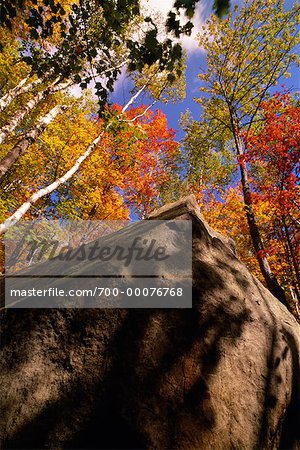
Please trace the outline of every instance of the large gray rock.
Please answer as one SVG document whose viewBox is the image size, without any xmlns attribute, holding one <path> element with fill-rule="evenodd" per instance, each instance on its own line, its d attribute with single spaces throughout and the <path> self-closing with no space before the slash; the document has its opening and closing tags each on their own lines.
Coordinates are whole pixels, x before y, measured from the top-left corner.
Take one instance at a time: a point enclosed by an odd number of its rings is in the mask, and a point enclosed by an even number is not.
<svg viewBox="0 0 300 450">
<path fill-rule="evenodd" d="M 150 217 L 164 219 L 180 218 L 193 220 L 193 309 L 173 310 L 146 309 L 134 310 L 2 310 L 1 406 L 3 448 L 60 449 L 64 448 L 131 449 L 139 448 L 156 449 L 300 449 L 300 326 L 284 306 L 274 298 L 237 258 L 233 242 L 213 231 L 203 219 L 192 196 L 173 204 L 165 206 Z"/>
</svg>

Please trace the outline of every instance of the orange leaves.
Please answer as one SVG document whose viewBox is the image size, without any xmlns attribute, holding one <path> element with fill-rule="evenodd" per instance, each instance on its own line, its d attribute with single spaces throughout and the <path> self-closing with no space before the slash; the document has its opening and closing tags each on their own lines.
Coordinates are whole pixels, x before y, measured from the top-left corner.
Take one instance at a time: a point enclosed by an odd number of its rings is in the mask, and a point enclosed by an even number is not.
<svg viewBox="0 0 300 450">
<path fill-rule="evenodd" d="M 256 130 L 250 132 L 245 139 L 247 150 L 247 161 L 260 167 L 260 176 L 255 179 L 255 184 L 256 191 L 273 203 L 273 206 L 282 214 L 287 214 L 290 210 L 294 208 L 294 200 L 300 195 L 297 186 L 299 182 L 300 168 L 300 107 L 294 104 L 291 98 L 286 92 L 282 94 L 277 94 L 262 104 L 262 112 L 264 120 L 263 126 Z"/>
<path fill-rule="evenodd" d="M 109 219 L 119 218 L 121 209 L 123 217 L 130 212 L 127 208 L 137 210 L 141 215 L 155 207 L 159 199 L 161 187 L 171 179 L 179 153 L 179 146 L 174 140 L 175 132 L 168 127 L 165 115 L 159 111 L 154 112 L 150 110 L 143 116 L 145 105 L 137 108 L 132 108 L 105 133 L 97 149 L 84 164 L 71 188 L 71 198 L 69 202 L 74 203 L 81 216 L 86 217 L 95 203 L 99 206 L 93 212 L 95 218 L 103 218 L 103 208 L 110 210 Z M 119 115 L 122 108 L 118 105 L 114 105 L 111 112 L 113 116 Z M 103 121 L 95 121 L 93 126 L 99 130 L 103 125 Z M 138 116 L 142 116 L 136 120 L 131 121 Z M 114 202 L 119 204 L 114 208 Z"/>
<path fill-rule="evenodd" d="M 98 145 L 79 168 L 75 175 L 55 192 L 37 203 L 36 208 L 27 213 L 30 218 L 42 213 L 48 217 L 55 218 L 59 217 L 63 218 L 102 219 L 128 219 L 131 209 L 135 209 L 141 215 L 155 207 L 160 200 L 161 190 L 172 179 L 179 153 L 179 145 L 174 141 L 175 133 L 168 126 L 165 115 L 158 111 L 149 111 L 142 117 L 145 107 L 132 108 L 118 120 L 117 117 L 123 108 L 116 104 L 112 109 L 109 120 L 115 121 L 108 131 L 104 133 Z M 87 149 L 106 124 L 103 118 L 99 121 L 91 116 L 84 103 L 73 106 L 64 116 L 60 116 L 55 122 L 51 123 L 40 140 L 34 143 L 20 159 L 6 180 L 5 189 L 1 195 L 0 201 L 4 219 L 36 190 L 48 185 L 64 174 Z M 136 121 L 130 120 L 140 115 Z"/>
<path fill-rule="evenodd" d="M 257 256 L 259 260 L 261 260 L 267 256 L 268 254 L 266 250 L 264 248 L 263 250 L 259 250 L 257 253 Z"/>
<path fill-rule="evenodd" d="M 148 211 L 154 207 L 159 199 L 161 187 L 172 178 L 172 172 L 175 170 L 177 159 L 179 155 L 179 146 L 174 140 L 175 132 L 168 127 L 166 116 L 162 112 L 158 110 L 154 112 L 150 110 L 143 116 L 134 122 L 129 122 L 134 118 L 141 115 L 145 111 L 145 106 L 143 105 L 137 108 L 133 108 L 128 111 L 124 119 L 123 128 L 119 129 L 116 134 L 110 135 L 110 144 L 108 150 L 112 166 L 118 173 L 119 182 L 117 187 L 122 190 L 122 194 L 128 206 L 137 210 L 142 214 Z M 114 109 L 119 110 L 115 104 Z"/>
<path fill-rule="evenodd" d="M 273 272 L 289 295 L 288 286 L 292 285 L 296 290 L 300 291 L 300 276 L 299 272 L 300 262 L 299 242 L 300 204 L 300 113 L 299 104 L 291 98 L 289 94 L 283 93 L 275 96 L 262 103 L 261 117 L 262 121 L 246 135 L 242 136 L 245 144 L 246 154 L 239 157 L 239 164 L 247 164 L 251 189 L 251 202 L 265 249 L 257 253 L 258 258 L 267 257 Z M 231 189 L 226 194 L 218 196 L 218 201 L 208 202 L 209 212 L 207 217 L 211 224 L 223 232 L 229 233 L 235 240 L 241 257 L 259 277 L 259 268 L 252 247 L 243 206 L 243 200 L 239 193 Z"/>
</svg>

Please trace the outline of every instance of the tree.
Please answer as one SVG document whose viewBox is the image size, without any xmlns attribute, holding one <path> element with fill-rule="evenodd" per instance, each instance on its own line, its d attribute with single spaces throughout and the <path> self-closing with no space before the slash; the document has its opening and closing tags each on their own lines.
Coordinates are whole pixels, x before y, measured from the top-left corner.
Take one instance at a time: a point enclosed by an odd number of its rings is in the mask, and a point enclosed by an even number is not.
<svg viewBox="0 0 300 450">
<path fill-rule="evenodd" d="M 46 0 L 39 2 L 35 0 L 20 0 L 13 5 L 5 0 L 1 0 L 0 9 L 0 23 L 11 29 L 18 28 L 19 37 L 22 41 L 24 58 L 39 77 L 47 73 L 55 74 L 63 79 L 73 77 L 84 88 L 92 81 L 96 81 L 95 91 L 99 99 L 100 109 L 106 103 L 108 96 L 119 73 L 117 61 L 121 52 L 121 62 L 125 59 L 130 71 L 141 70 L 147 65 L 157 64 L 160 71 L 167 70 L 171 81 L 180 76 L 180 68 L 176 68 L 176 75 L 174 79 L 174 68 L 183 55 L 180 43 L 172 37 L 178 38 L 183 34 L 190 34 L 193 27 L 192 19 L 198 0 L 176 0 L 165 24 L 166 32 L 163 38 L 159 35 L 158 26 L 150 16 L 143 17 L 139 0 L 113 1 L 115 0 L 78 0 L 73 3 L 69 0 Z M 228 12 L 230 4 L 229 0 L 214 0 L 214 9 L 220 17 Z M 187 21 L 183 26 L 179 19 L 181 11 L 186 13 Z"/>
<path fill-rule="evenodd" d="M 124 122 L 124 113 L 143 91 L 147 91 L 156 102 L 167 91 L 167 98 L 175 94 L 177 85 L 181 83 L 183 70 L 181 45 L 167 34 L 161 38 L 157 26 L 150 17 L 141 17 L 138 0 L 128 0 L 117 4 L 113 1 L 91 1 L 81 0 L 72 4 L 67 0 L 61 3 L 53 1 L 38 2 L 29 0 L 19 3 L 14 7 L 2 2 L 3 22 L 5 26 L 12 30 L 14 50 L 21 55 L 23 62 L 27 64 L 24 78 L 20 78 L 13 87 L 5 86 L 1 103 L 2 115 L 4 119 L 0 132 L 0 143 L 6 142 L 8 153 L 2 156 L 1 169 L 3 179 L 27 150 L 40 136 L 60 110 L 65 109 L 65 105 L 59 102 L 60 97 L 56 94 L 65 90 L 73 83 L 80 83 L 80 87 L 84 89 L 92 80 L 99 99 L 99 114 L 105 114 L 109 90 L 113 91 L 113 86 L 122 66 L 126 65 L 136 83 L 137 88 L 132 98 L 117 116 L 117 121 Z M 6 220 L 6 225 L 1 226 L 2 231 L 19 219 L 41 198 L 50 196 L 52 192 L 72 178 L 94 151 L 114 121 L 108 121 L 99 134 L 85 149 L 68 171 L 45 187 L 38 190 Z M 183 33 L 190 33 L 192 25 L 189 21 L 182 26 L 171 13 L 167 22 L 167 31 L 173 32 L 177 38 Z M 187 17 L 191 18 L 196 2 L 192 1 L 189 6 L 176 1 L 175 10 L 186 9 Z M 136 118 L 130 119 L 132 123 L 147 113 L 152 105 L 148 105 Z M 144 23 L 142 34 L 136 32 L 140 22 Z"/>
<path fill-rule="evenodd" d="M 282 243 L 286 261 L 290 267 L 286 279 L 282 280 L 285 286 L 288 282 L 295 291 L 298 300 L 300 300 L 300 274 L 299 243 L 297 239 L 300 227 L 300 108 L 290 95 L 286 94 L 278 94 L 262 103 L 261 107 L 263 120 L 262 124 L 245 135 L 246 152 L 245 157 L 251 166 L 252 178 L 252 188 L 255 193 L 254 202 L 263 201 L 268 202 L 268 220 L 269 224 L 268 243 L 275 239 Z M 269 244 L 265 250 L 270 254 Z M 273 254 L 279 251 L 274 248 Z"/>
<path fill-rule="evenodd" d="M 252 244 L 246 217 L 245 218 L 243 196 L 239 186 L 234 186 L 221 194 L 203 199 L 203 195 L 201 191 L 195 192 L 205 218 L 214 229 L 232 238 L 235 242 L 238 254 L 241 259 L 247 266 L 253 275 L 264 282 L 256 256 Z M 282 287 L 284 288 L 286 296 L 289 301 L 290 309 L 299 320 L 300 318 L 300 308 L 296 275 L 291 258 L 291 254 L 282 223 L 275 217 L 273 204 L 264 196 L 258 195 L 254 197 L 253 207 L 257 221 L 259 225 L 262 238 L 266 243 L 265 248 L 271 268 Z M 293 242 L 294 255 L 298 260 L 299 246 L 299 239 L 297 243 L 297 231 Z M 293 225 L 295 228 L 295 221 Z"/>
<path fill-rule="evenodd" d="M 178 168 L 177 162 L 180 156 L 179 145 L 174 140 L 174 131 L 168 127 L 165 115 L 159 111 L 154 112 L 150 109 L 144 114 L 145 106 L 128 109 L 128 113 L 122 115 L 123 121 L 116 120 L 122 108 L 116 104 L 112 110 L 107 112 L 114 120 L 109 129 L 105 120 L 98 121 L 95 117 L 91 121 L 92 109 L 88 115 L 88 102 L 81 100 L 70 106 L 66 112 L 50 123 L 38 141 L 31 143 L 27 150 L 18 155 L 18 159 L 5 176 L 0 197 L 0 218 L 1 222 L 10 217 L 13 210 L 20 211 L 20 207 L 29 198 L 31 202 L 23 217 L 32 220 L 43 218 L 66 220 L 122 220 L 127 219 L 133 211 L 141 217 L 151 209 L 161 204 L 163 192 L 170 181 L 176 176 Z M 90 152 L 91 138 L 101 135 L 101 139 L 89 155 L 79 166 L 75 176 L 58 185 L 55 191 L 48 187 L 65 176 L 66 171 L 72 170 L 82 156 L 84 147 Z M 0 258 L 2 269 L 4 258 L 0 247 L 1 254 Z M 35 202 L 32 201 L 34 191 L 38 194 Z M 15 256 L 19 258 L 17 248 Z"/>
<path fill-rule="evenodd" d="M 113 91 L 113 86 L 122 66 L 127 65 L 128 69 L 133 75 L 133 79 L 145 79 L 142 91 L 146 87 L 155 100 L 160 98 L 164 90 L 169 89 L 174 93 L 183 73 L 181 45 L 176 41 L 172 41 L 171 36 L 159 37 L 157 26 L 150 17 L 142 17 L 139 2 L 135 0 L 128 0 L 117 4 L 113 1 L 91 1 L 81 0 L 72 4 L 69 0 L 61 2 L 47 1 L 39 3 L 29 0 L 19 2 L 14 6 L 2 1 L 1 8 L 3 25 L 12 30 L 12 35 L 18 37 L 15 44 L 15 51 L 19 45 L 22 58 L 28 66 L 27 73 L 12 88 L 6 87 L 0 105 L 8 122 L 2 124 L 0 132 L 1 144 L 7 140 L 13 144 L 1 161 L 1 173 L 3 178 L 20 157 L 45 129 L 50 117 L 56 117 L 51 113 L 64 109 L 63 105 L 56 104 L 42 116 L 38 113 L 56 92 L 67 89 L 72 83 L 79 83 L 83 89 L 93 80 L 100 107 L 99 114 L 104 113 L 109 91 Z M 189 34 L 192 26 L 190 20 L 183 27 L 176 19 L 176 14 L 170 13 L 166 26 L 177 37 L 184 33 Z M 51 184 L 52 188 L 61 184 L 76 172 L 78 168 L 94 148 L 93 142 L 79 159 L 78 163 L 67 176 Z M 175 10 L 185 9 L 188 19 L 192 17 L 196 2 L 185 3 L 176 1 Z M 24 94 L 28 94 L 26 102 L 18 109 L 13 108 L 19 98 L 23 98 Z M 135 33 L 140 22 L 144 23 L 142 33 Z M 31 126 L 26 134 L 26 122 L 29 118 Z M 21 138 L 15 131 L 22 129 Z M 37 120 L 33 125 L 32 114 Z M 136 74 L 145 74 L 143 78 Z M 137 82 L 138 90 L 142 87 Z M 220 6 L 216 1 L 215 8 Z M 8 115 L 12 110 L 14 115 Z"/>
<path fill-rule="evenodd" d="M 197 100 L 202 107 L 201 121 L 210 124 L 204 131 L 208 130 L 211 143 L 210 150 L 219 148 L 213 135 L 219 136 L 222 132 L 229 137 L 224 143 L 229 145 L 238 162 L 240 173 L 245 211 L 253 245 L 263 276 L 268 287 L 277 298 L 286 303 L 285 295 L 269 265 L 261 235 L 253 209 L 253 199 L 249 179 L 247 163 L 244 157 L 246 149 L 242 134 L 248 133 L 255 126 L 261 104 L 267 97 L 270 89 L 275 85 L 282 76 L 286 75 L 292 63 L 297 61 L 297 56 L 293 51 L 299 39 L 296 27 L 299 22 L 299 3 L 295 3 L 292 9 L 285 11 L 283 0 L 269 1 L 255 0 L 246 2 L 235 17 L 231 15 L 222 22 L 213 16 L 208 22 L 206 29 L 199 39 L 201 44 L 207 53 L 207 70 L 199 76 L 203 83 L 202 91 L 204 96 Z M 197 151 L 192 153 L 197 158 Z"/>
<path fill-rule="evenodd" d="M 39 117 L 38 111 L 55 93 L 66 89 L 76 82 L 84 89 L 92 79 L 101 104 L 99 113 L 103 113 L 109 91 L 113 91 L 113 86 L 122 66 L 129 64 L 130 70 L 142 72 L 149 67 L 146 63 L 155 64 L 155 70 L 152 74 L 152 82 L 144 81 L 151 92 L 150 85 L 154 85 L 158 74 L 162 75 L 166 82 L 160 83 L 159 97 L 167 86 L 173 84 L 176 89 L 176 81 L 182 75 L 181 52 L 179 44 L 173 44 L 170 39 L 158 45 L 157 58 L 138 53 L 136 45 L 130 37 L 136 30 L 137 21 L 140 21 L 138 2 L 131 0 L 119 6 L 125 9 L 121 15 L 114 2 L 82 2 L 71 4 L 67 0 L 62 4 L 55 2 L 47 2 L 35 8 L 35 2 L 19 2 L 25 7 L 20 11 L 16 8 L 7 6 L 7 22 L 4 15 L 4 23 L 13 30 L 12 35 L 1 49 L 6 52 L 8 44 L 12 47 L 15 55 L 14 59 L 18 57 L 18 52 L 26 53 L 22 67 L 26 74 L 11 88 L 4 83 L 4 94 L 0 101 L 0 107 L 4 118 L 0 131 L 0 143 L 14 139 L 16 130 L 21 129 L 24 134 L 26 127 L 26 121 L 37 113 L 35 117 Z M 22 137 L 22 144 L 17 143 L 17 152 L 13 147 L 3 160 L 2 176 L 8 171 L 15 159 L 11 154 L 17 155 L 28 139 Z M 34 129 L 29 129 L 30 140 L 36 139 L 41 132 L 40 121 L 45 125 L 46 121 L 41 116 Z M 172 55 L 163 51 L 164 45 L 172 50 Z M 21 107 L 15 108 L 18 104 L 21 97 Z M 52 114 L 48 111 L 45 118 Z M 147 28 L 143 34 L 147 35 Z M 156 26 L 151 21 L 151 26 Z"/>
<path fill-rule="evenodd" d="M 55 122 L 51 123 L 44 133 L 42 141 L 33 143 L 27 151 L 19 155 L 10 173 L 6 176 L 2 199 L 2 217 L 6 219 L 6 224 L 0 225 L 3 232 L 25 214 L 32 218 L 42 215 L 49 218 L 92 218 L 96 219 L 111 218 L 126 218 L 133 207 L 141 215 L 160 203 L 160 192 L 176 171 L 179 154 L 178 144 L 174 140 L 174 131 L 168 128 L 166 117 L 159 110 L 155 113 L 145 106 L 134 108 L 127 104 L 123 108 L 116 106 L 105 113 L 112 118 L 98 122 L 88 117 L 86 107 L 76 105 L 69 109 L 68 116 L 62 116 Z M 30 208 L 35 204 L 36 208 L 28 215 Z M 16 208 L 18 210 L 11 217 L 11 211 Z M 29 198 L 21 207 L 15 207 Z M 91 143 L 91 135 L 96 137 Z M 55 196 L 50 195 L 56 190 Z"/>
<path fill-rule="evenodd" d="M 20 75 L 14 82 L 12 87 L 10 82 L 3 85 L 3 95 L 0 103 L 2 110 L 0 118 L 3 124 L 0 130 L 0 138 L 5 144 L 1 147 L 0 163 L 1 181 L 5 192 L 9 192 L 14 197 L 8 203 L 8 210 L 3 203 L 3 218 L 7 218 L 14 209 L 20 210 L 20 205 L 29 197 L 30 201 L 26 203 L 26 211 L 39 199 L 45 197 L 44 205 L 46 206 L 53 190 L 60 188 L 69 202 L 62 201 L 63 205 L 69 204 L 74 192 L 70 194 L 69 187 L 74 185 L 69 179 L 78 172 L 84 180 L 81 168 L 92 167 L 85 161 L 95 150 L 99 142 L 103 143 L 107 138 L 107 131 L 117 122 L 122 129 L 127 121 L 133 131 L 136 121 L 139 133 L 134 137 L 144 143 L 145 137 L 139 131 L 141 126 L 138 122 L 144 115 L 148 114 L 155 101 L 162 97 L 167 102 L 175 93 L 176 97 L 183 95 L 182 84 L 182 77 L 177 80 L 176 73 L 170 82 L 170 71 L 161 69 L 157 63 L 143 68 L 138 76 L 135 70 L 132 80 L 136 80 L 136 86 L 128 103 L 117 113 L 106 107 L 102 111 L 104 115 L 101 128 L 96 128 L 98 135 L 85 133 L 89 141 L 80 141 L 82 146 L 75 159 L 71 158 L 73 165 L 69 166 L 70 157 L 63 166 L 63 158 L 59 159 L 61 166 L 56 164 L 56 156 L 54 155 L 55 164 L 50 166 L 52 171 L 51 177 L 43 179 L 39 177 L 49 170 L 49 161 L 45 163 L 41 135 L 46 132 L 50 122 L 57 121 L 52 125 L 61 127 L 66 115 L 62 114 L 62 120 L 57 119 L 60 113 L 71 108 L 71 117 L 76 121 L 76 114 L 83 114 L 76 107 L 72 109 L 72 104 L 78 103 L 68 95 L 66 89 L 73 83 L 72 78 L 64 79 L 61 75 L 50 69 L 44 76 L 38 79 L 31 67 L 22 60 Z M 14 33 L 8 33 L 7 42 L 3 50 L 9 58 L 7 76 L 19 55 L 19 42 Z M 136 117 L 127 120 L 125 112 L 130 109 L 139 98 L 141 94 L 147 91 L 154 102 L 139 109 Z M 38 174 L 29 181 L 26 169 L 22 172 L 22 165 L 18 165 L 18 160 L 24 156 L 29 163 L 35 160 L 39 154 Z M 104 192 L 103 204 L 107 198 L 108 192 L 117 205 L 128 211 L 121 196 L 115 191 L 119 178 L 115 169 L 111 189 Z M 81 208 L 82 199 L 77 196 L 78 206 L 75 211 L 80 211 L 84 216 L 89 203 L 88 199 L 86 208 Z M 134 205 L 141 205 L 141 195 L 137 193 Z M 136 158 L 136 164 L 142 167 L 142 154 Z M 158 185 L 158 179 L 154 173 L 153 186 Z M 63 45 L 63 41 L 60 36 L 56 41 L 57 45 Z M 61 174 L 61 168 L 70 167 L 65 174 Z M 179 61 L 176 67 L 182 71 L 183 65 Z M 145 205 L 149 203 L 149 198 L 144 193 Z M 88 189 L 81 189 L 82 196 L 86 195 Z M 165 170 L 168 164 L 165 160 L 161 166 Z M 134 188 L 139 178 L 132 178 Z M 85 120 L 86 129 L 89 130 L 89 120 Z M 20 195 L 16 195 L 16 188 L 20 190 Z M 95 165 L 94 172 L 96 173 L 99 166 Z M 99 216 L 104 209 L 99 207 Z M 73 144 L 71 154 L 75 156 Z M 145 167 L 151 168 L 152 161 Z M 46 184 L 48 188 L 38 189 Z M 146 186 L 146 175 L 144 177 L 144 186 Z M 102 191 L 99 187 L 98 191 L 99 197 Z M 159 195 L 158 191 L 154 189 L 155 195 Z M 97 205 L 102 203 L 98 197 Z M 90 114 L 91 110 L 87 109 L 86 114 Z M 43 163 L 48 165 L 43 169 Z M 174 161 L 170 160 L 170 167 Z M 32 194 L 33 189 L 38 192 Z M 61 186 L 66 183 L 65 189 Z M 95 207 L 91 205 L 90 211 Z M 105 152 L 101 157 L 105 158 Z M 95 162 L 94 156 L 91 160 Z M 94 135 L 95 139 L 90 139 Z M 88 173 L 90 177 L 91 169 Z"/>
<path fill-rule="evenodd" d="M 13 21 L 8 18 L 8 22 L 3 19 L 5 24 L 13 29 L 18 27 L 17 34 L 22 43 L 21 52 L 24 59 L 38 77 L 44 77 L 45 73 L 61 80 L 71 79 L 80 85 L 84 90 L 92 81 L 99 100 L 99 111 L 102 111 L 115 82 L 120 72 L 120 68 L 125 64 L 131 72 L 140 71 L 147 65 L 157 64 L 159 71 L 167 70 L 173 81 L 181 75 L 179 67 L 173 74 L 175 63 L 182 58 L 182 52 L 180 44 L 167 37 L 162 39 L 158 37 L 157 26 L 150 17 L 142 17 L 138 0 L 128 0 L 116 3 L 112 0 L 100 1 L 81 0 L 71 4 L 65 1 L 70 11 L 58 1 L 47 1 L 35 7 L 35 2 L 24 2 L 23 9 L 15 8 Z M 141 23 L 143 23 L 142 32 L 137 33 Z"/>
<path fill-rule="evenodd" d="M 3 178 L 8 170 L 13 166 L 22 154 L 27 150 L 31 143 L 35 142 L 51 122 L 62 112 L 68 108 L 64 105 L 58 105 L 53 107 L 48 114 L 40 119 L 37 124 L 35 128 L 26 133 L 13 147 L 0 162 L 0 183 Z"/>
</svg>

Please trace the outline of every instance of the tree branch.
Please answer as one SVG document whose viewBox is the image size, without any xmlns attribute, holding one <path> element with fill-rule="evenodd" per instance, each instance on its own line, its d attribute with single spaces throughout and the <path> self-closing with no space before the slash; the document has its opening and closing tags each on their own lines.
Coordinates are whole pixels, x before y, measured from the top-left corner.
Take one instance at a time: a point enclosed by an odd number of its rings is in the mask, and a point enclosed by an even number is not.
<svg viewBox="0 0 300 450">
<path fill-rule="evenodd" d="M 32 206 L 35 203 L 40 199 L 54 191 L 61 185 L 70 179 L 78 170 L 83 163 L 91 154 L 100 142 L 102 138 L 105 133 L 111 126 L 113 122 L 109 122 L 106 126 L 101 132 L 94 140 L 83 154 L 78 158 L 73 166 L 62 176 L 52 183 L 46 187 L 41 189 L 36 192 L 3 223 L 0 226 L 0 234 L 4 233 L 8 230 L 20 220 Z M 145 85 L 134 95 L 133 95 L 126 105 L 123 107 L 122 111 L 118 116 L 119 121 L 122 116 L 144 90 L 147 86 Z M 144 115 L 148 109 L 147 107 L 144 112 Z M 139 117 L 137 116 L 135 120 Z"/>
</svg>

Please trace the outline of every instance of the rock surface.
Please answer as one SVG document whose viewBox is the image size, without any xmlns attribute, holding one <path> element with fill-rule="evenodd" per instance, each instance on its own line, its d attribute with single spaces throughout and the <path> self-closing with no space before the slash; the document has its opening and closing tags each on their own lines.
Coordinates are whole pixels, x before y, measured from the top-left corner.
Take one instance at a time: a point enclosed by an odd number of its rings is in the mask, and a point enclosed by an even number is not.
<svg viewBox="0 0 300 450">
<path fill-rule="evenodd" d="M 2 310 L 1 363 L 1 439 L 4 448 L 95 449 L 293 449 L 300 448 L 300 326 L 292 316 L 249 272 L 237 258 L 233 242 L 213 231 L 203 219 L 192 196 L 158 210 L 149 219 L 168 219 L 179 218 L 193 221 L 193 308 L 177 310 L 150 309 L 120 310 Z"/>
</svg>

